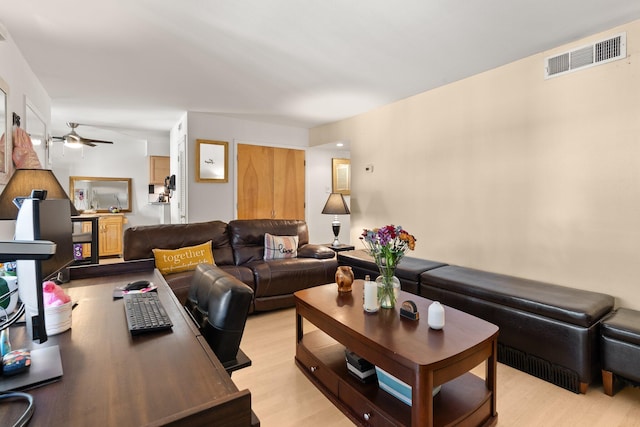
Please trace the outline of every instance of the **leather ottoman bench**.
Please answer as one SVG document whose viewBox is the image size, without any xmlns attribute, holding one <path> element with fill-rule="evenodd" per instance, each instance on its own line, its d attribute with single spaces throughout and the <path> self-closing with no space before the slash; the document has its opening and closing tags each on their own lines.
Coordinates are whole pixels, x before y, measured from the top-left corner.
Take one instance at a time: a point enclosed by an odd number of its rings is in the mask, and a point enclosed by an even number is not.
<svg viewBox="0 0 640 427">
<path fill-rule="evenodd" d="M 613 309 L 615 299 L 609 295 L 457 266 L 445 266 L 421 273 L 421 295 L 466 312 L 497 325 L 500 329 L 498 340 L 498 361 L 577 393 L 585 393 L 592 379 L 600 376 L 599 321 Z"/>
<path fill-rule="evenodd" d="M 404 256 L 401 260 L 395 272 L 396 277 L 400 280 L 402 290 L 419 295 L 419 290 L 420 274 L 431 269 L 447 265 L 444 263 Z M 339 252 L 337 256 L 339 266 L 348 266 L 352 267 L 355 279 L 364 279 L 365 275 L 369 275 L 373 281 L 380 273 L 372 256 L 370 256 L 366 250 L 354 250 Z"/>
<path fill-rule="evenodd" d="M 611 397 L 614 393 L 614 380 L 621 377 L 637 386 L 640 381 L 640 312 L 624 308 L 620 308 L 601 323 L 601 340 L 603 361 L 602 366 L 602 375 L 604 392 Z"/>
</svg>

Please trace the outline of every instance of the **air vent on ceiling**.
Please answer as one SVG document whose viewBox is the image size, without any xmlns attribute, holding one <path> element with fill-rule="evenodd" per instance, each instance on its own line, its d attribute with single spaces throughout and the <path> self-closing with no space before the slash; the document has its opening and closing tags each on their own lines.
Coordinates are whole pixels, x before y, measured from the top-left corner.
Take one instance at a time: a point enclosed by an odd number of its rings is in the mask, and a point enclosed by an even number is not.
<svg viewBox="0 0 640 427">
<path fill-rule="evenodd" d="M 625 58 L 626 56 L 626 33 L 622 33 L 613 37 L 557 55 L 545 58 L 545 78 L 553 77 L 596 65 L 598 65 Z"/>
</svg>

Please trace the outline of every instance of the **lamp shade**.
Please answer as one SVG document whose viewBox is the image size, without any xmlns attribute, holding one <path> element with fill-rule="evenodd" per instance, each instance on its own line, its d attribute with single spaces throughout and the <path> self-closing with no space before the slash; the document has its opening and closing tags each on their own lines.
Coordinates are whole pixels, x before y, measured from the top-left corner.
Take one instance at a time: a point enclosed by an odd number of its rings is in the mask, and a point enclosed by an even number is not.
<svg viewBox="0 0 640 427">
<path fill-rule="evenodd" d="M 13 200 L 17 197 L 29 197 L 33 189 L 46 190 L 48 199 L 68 199 L 71 207 L 71 215 L 78 215 L 78 211 L 75 207 L 65 191 L 51 170 L 45 169 L 17 169 L 11 177 L 9 181 L 0 195 L 0 220 L 9 220 L 16 219 L 18 212 L 18 208 L 14 205 Z"/>
<path fill-rule="evenodd" d="M 344 198 L 341 193 L 331 193 L 322 211 L 322 214 L 328 214 L 339 215 L 350 214 L 350 211 Z"/>
</svg>

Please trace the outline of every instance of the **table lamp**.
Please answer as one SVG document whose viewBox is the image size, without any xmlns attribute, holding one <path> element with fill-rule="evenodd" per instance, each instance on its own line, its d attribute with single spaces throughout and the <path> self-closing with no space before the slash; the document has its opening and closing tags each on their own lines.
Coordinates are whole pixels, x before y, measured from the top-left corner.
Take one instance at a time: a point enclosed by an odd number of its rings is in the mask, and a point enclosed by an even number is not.
<svg viewBox="0 0 640 427">
<path fill-rule="evenodd" d="M 46 198 L 53 199 L 69 199 L 72 217 L 79 214 L 73 203 L 51 170 L 47 169 L 16 169 L 0 195 L 0 220 L 11 220 L 16 219 L 18 212 L 18 208 L 14 203 L 14 199 L 28 197 L 31 195 L 32 190 L 46 190 Z"/>
<path fill-rule="evenodd" d="M 331 193 L 322 211 L 322 214 L 330 214 L 334 215 L 334 219 L 332 223 L 332 227 L 334 236 L 334 240 L 332 244 L 333 247 L 338 247 L 340 244 L 338 237 L 340 231 L 341 225 L 340 221 L 338 219 L 338 215 L 346 215 L 351 213 L 344 198 L 341 193 Z"/>
</svg>

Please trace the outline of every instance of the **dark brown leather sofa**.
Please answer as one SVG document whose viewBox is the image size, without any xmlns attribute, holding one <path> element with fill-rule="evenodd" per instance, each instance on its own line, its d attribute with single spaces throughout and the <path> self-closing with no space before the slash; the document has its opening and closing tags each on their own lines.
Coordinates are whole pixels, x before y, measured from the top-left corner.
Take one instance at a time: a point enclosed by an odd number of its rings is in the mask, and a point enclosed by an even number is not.
<svg viewBox="0 0 640 427">
<path fill-rule="evenodd" d="M 334 281 L 337 263 L 334 251 L 324 246 L 309 243 L 308 227 L 305 221 L 297 220 L 283 220 L 257 219 L 255 220 L 235 220 L 228 223 L 215 221 L 187 224 L 167 224 L 131 227 L 125 230 L 123 256 L 125 260 L 153 259 L 153 249 L 175 249 L 200 244 L 211 240 L 215 265 L 222 270 L 251 287 L 255 293 L 251 311 L 264 311 L 294 306 L 293 293 L 298 290 Z M 266 232 L 274 235 L 287 236 L 297 235 L 299 240 L 297 258 L 264 261 L 264 236 Z M 168 274 L 165 279 L 182 304 L 186 303 L 193 271 Z"/>
<path fill-rule="evenodd" d="M 444 264 L 426 260 L 421 263 L 413 259 L 403 267 L 406 258 L 400 262 L 397 272 L 401 282 L 418 274 L 419 295 L 474 315 L 497 325 L 500 329 L 498 340 L 498 360 L 504 363 L 574 392 L 586 392 L 588 386 L 600 371 L 599 329 L 601 320 L 614 309 L 614 298 L 609 295 L 463 267 Z M 372 258 L 361 251 L 348 251 L 338 253 L 339 265 L 352 265 L 355 272 L 363 273 L 375 272 L 376 268 Z M 411 290 L 411 286 L 403 286 L 403 290 Z"/>
</svg>

